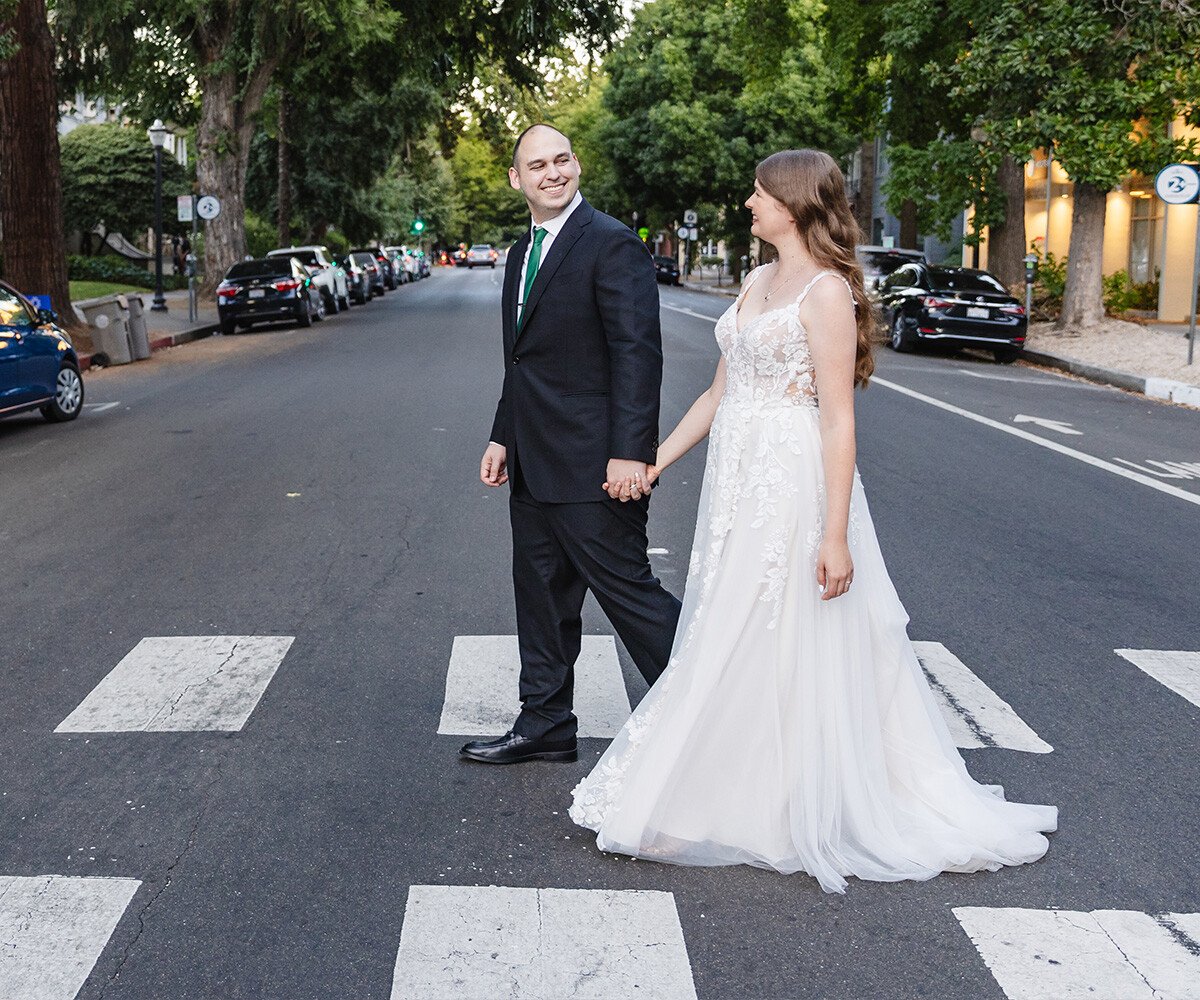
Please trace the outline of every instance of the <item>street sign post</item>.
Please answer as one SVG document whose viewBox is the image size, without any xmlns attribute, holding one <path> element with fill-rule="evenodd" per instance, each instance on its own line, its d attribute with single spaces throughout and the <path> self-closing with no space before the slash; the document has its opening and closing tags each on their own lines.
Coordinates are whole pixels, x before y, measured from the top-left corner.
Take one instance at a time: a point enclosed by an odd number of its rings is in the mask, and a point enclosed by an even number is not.
<svg viewBox="0 0 1200 1000">
<path fill-rule="evenodd" d="M 684 212 L 684 224 L 689 227 L 695 227 L 698 223 L 698 215 L 697 211 L 693 209 L 689 209 Z"/>
<path fill-rule="evenodd" d="M 1188 340 L 1188 365 L 1193 364 L 1197 321 L 1197 300 L 1200 283 L 1200 169 L 1189 164 L 1173 163 L 1163 168 L 1155 178 L 1155 191 L 1159 198 L 1168 205 L 1197 204 L 1193 269 L 1190 291 L 1190 316 Z"/>
<path fill-rule="evenodd" d="M 193 222 L 194 197 L 191 195 L 179 195 L 177 198 L 177 221 L 182 222 Z"/>
<path fill-rule="evenodd" d="M 209 195 L 205 195 L 198 198 L 196 204 L 196 214 L 202 219 L 206 221 L 210 221 L 218 217 L 221 211 L 221 203 L 217 197 Z"/>
</svg>

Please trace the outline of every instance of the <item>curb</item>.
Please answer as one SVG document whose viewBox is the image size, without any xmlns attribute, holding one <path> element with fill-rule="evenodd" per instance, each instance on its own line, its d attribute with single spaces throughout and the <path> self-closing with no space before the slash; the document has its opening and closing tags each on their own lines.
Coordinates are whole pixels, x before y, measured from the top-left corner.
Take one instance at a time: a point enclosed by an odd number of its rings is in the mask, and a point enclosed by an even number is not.
<svg viewBox="0 0 1200 1000">
<path fill-rule="evenodd" d="M 158 351 L 208 337 L 221 327 L 218 321 L 177 333 L 150 337 L 149 344 L 152 353 Z M 81 371 L 86 371 L 91 368 L 93 354 L 82 353 L 78 355 Z"/>
<path fill-rule="evenodd" d="M 1025 348 L 1020 357 L 1030 362 L 1070 373 L 1090 381 L 1142 394 L 1148 397 L 1200 408 L 1200 387 L 1170 379 L 1142 376 Z"/>
</svg>

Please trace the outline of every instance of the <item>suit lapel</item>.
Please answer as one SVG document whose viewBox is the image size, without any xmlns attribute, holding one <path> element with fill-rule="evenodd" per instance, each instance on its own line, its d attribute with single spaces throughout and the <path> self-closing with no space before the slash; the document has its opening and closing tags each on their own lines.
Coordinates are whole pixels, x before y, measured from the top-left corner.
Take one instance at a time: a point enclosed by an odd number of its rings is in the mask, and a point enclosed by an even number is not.
<svg viewBox="0 0 1200 1000">
<path fill-rule="evenodd" d="M 525 304 L 517 334 L 518 340 L 527 327 L 529 320 L 541 297 L 556 271 L 584 230 L 591 221 L 595 211 L 585 198 L 570 216 L 553 242 L 549 252 L 540 264 L 528 299 Z"/>
<path fill-rule="evenodd" d="M 516 311 L 518 297 L 517 293 L 524 256 L 530 242 L 530 232 L 527 230 L 524 236 L 515 243 L 507 255 L 504 282 L 502 293 L 502 322 L 504 342 L 510 350 L 516 339 Z"/>
</svg>

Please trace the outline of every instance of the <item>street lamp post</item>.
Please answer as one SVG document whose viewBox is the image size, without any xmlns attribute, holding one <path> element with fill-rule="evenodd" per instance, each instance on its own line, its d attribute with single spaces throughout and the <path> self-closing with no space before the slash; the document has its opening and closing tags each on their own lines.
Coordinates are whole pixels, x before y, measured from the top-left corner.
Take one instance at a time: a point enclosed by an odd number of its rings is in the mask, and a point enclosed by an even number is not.
<svg viewBox="0 0 1200 1000">
<path fill-rule="evenodd" d="M 163 268 L 162 247 L 163 225 L 162 194 L 162 159 L 163 149 L 169 132 L 160 119 L 156 119 L 147 132 L 155 151 L 155 255 L 155 292 L 151 307 L 152 311 L 166 311 L 168 307 L 165 300 L 163 286 Z"/>
</svg>

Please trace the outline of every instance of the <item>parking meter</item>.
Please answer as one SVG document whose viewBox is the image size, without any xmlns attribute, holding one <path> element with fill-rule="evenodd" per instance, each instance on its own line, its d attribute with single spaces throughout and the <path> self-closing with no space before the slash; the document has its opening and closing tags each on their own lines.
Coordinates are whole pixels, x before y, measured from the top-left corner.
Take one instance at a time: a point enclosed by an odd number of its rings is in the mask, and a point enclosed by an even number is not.
<svg viewBox="0 0 1200 1000">
<path fill-rule="evenodd" d="M 1032 299 L 1033 287 L 1036 277 L 1036 270 L 1038 259 L 1037 255 L 1031 252 L 1024 257 L 1025 271 L 1025 307 L 1027 320 L 1031 320 Z"/>
<path fill-rule="evenodd" d="M 195 254 L 189 252 L 185 257 L 185 261 L 184 272 L 186 277 L 193 278 L 196 276 L 196 269 L 197 259 Z"/>
</svg>

